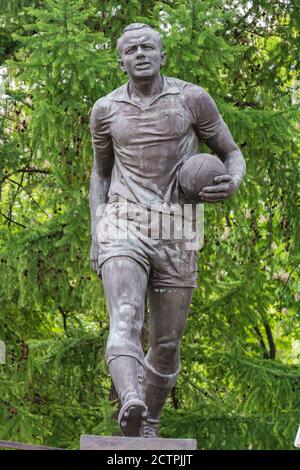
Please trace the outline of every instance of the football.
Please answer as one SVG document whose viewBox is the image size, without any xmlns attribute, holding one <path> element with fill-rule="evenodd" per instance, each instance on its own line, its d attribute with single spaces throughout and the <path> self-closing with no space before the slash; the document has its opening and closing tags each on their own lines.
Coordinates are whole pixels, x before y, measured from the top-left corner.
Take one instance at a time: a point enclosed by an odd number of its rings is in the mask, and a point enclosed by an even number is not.
<svg viewBox="0 0 300 470">
<path fill-rule="evenodd" d="M 217 184 L 214 180 L 215 177 L 227 174 L 226 168 L 221 160 L 217 156 L 209 154 L 203 153 L 194 155 L 188 158 L 182 166 L 179 172 L 179 183 L 182 190 L 186 197 L 196 202 L 201 202 L 199 194 L 204 187 L 215 185 Z"/>
</svg>

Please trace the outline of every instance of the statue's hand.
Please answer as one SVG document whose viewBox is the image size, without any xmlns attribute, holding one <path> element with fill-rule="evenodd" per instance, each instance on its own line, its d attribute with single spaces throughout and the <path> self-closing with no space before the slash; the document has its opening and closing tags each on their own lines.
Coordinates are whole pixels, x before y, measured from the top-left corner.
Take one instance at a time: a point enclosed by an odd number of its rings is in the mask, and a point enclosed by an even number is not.
<svg viewBox="0 0 300 470">
<path fill-rule="evenodd" d="M 97 240 L 93 238 L 92 241 L 90 252 L 90 259 L 92 270 L 97 273 L 98 264 L 99 248 L 99 244 Z"/>
<path fill-rule="evenodd" d="M 233 179 L 233 177 L 229 175 L 221 175 L 223 176 L 218 176 L 213 179 L 217 184 L 212 186 L 208 186 L 204 188 L 199 194 L 201 198 L 201 201 L 210 203 L 221 202 L 229 197 L 238 189 L 239 185 L 237 181 Z"/>
</svg>

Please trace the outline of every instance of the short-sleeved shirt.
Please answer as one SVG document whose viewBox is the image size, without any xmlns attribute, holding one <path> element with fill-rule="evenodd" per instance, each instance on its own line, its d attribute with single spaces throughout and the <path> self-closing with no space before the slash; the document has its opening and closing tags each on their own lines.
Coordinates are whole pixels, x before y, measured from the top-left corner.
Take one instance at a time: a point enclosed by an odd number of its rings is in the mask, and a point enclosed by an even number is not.
<svg viewBox="0 0 300 470">
<path fill-rule="evenodd" d="M 147 207 L 154 204 L 173 203 L 180 203 L 180 192 L 177 179 L 178 170 L 185 160 L 198 152 L 199 140 L 208 140 L 220 131 L 225 124 L 221 117 L 214 101 L 206 91 L 198 86 L 175 78 L 163 77 L 163 91 L 146 106 L 142 106 L 133 101 L 130 97 L 127 83 L 96 102 L 93 108 L 91 116 L 91 128 L 93 145 L 96 156 L 107 161 L 114 159 L 109 196 L 110 201 L 114 201 L 120 196 L 132 202 L 138 203 Z"/>
</svg>

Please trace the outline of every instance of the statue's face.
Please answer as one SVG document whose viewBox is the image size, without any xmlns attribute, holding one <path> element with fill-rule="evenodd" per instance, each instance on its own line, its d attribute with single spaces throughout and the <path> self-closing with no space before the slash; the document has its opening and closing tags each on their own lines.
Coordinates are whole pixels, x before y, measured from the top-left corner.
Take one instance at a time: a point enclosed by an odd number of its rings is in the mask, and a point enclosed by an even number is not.
<svg viewBox="0 0 300 470">
<path fill-rule="evenodd" d="M 127 71 L 130 78 L 135 79 L 150 79 L 158 74 L 159 74 L 161 65 L 165 62 L 165 54 L 161 49 L 159 40 L 156 34 L 144 28 L 139 30 L 129 31 L 125 33 L 120 46 L 120 65 L 123 71 Z"/>
</svg>

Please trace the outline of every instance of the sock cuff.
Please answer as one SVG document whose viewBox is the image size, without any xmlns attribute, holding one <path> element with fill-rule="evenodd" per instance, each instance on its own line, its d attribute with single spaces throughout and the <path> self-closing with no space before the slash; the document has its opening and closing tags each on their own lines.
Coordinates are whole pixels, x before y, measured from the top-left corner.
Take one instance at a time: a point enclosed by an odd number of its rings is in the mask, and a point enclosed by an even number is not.
<svg viewBox="0 0 300 470">
<path fill-rule="evenodd" d="M 144 360 L 145 372 L 145 381 L 160 388 L 164 388 L 171 389 L 173 388 L 176 382 L 176 380 L 180 371 L 180 364 L 179 366 L 176 372 L 175 372 L 171 374 L 163 374 L 158 371 L 148 362 L 147 358 L 146 356 Z"/>
</svg>

